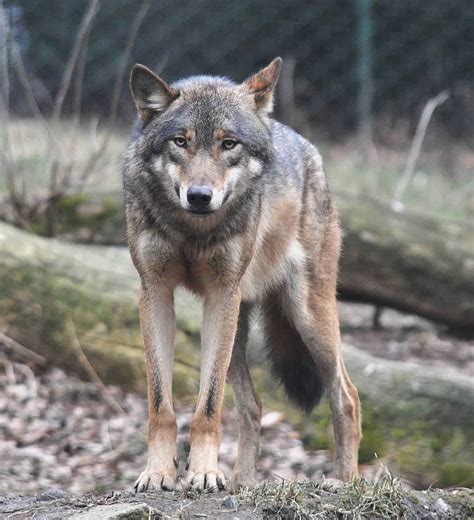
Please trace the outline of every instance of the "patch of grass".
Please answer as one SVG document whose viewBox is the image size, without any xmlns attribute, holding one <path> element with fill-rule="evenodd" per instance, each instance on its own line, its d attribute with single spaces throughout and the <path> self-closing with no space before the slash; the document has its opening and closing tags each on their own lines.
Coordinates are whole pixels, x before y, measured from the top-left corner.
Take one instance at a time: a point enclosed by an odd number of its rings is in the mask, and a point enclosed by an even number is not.
<svg viewBox="0 0 474 520">
<path fill-rule="evenodd" d="M 369 516 L 373 515 L 378 518 L 401 518 L 405 515 L 406 509 L 406 505 L 404 499 L 406 493 L 402 488 L 400 481 L 386 467 L 383 475 L 369 487 L 364 479 L 353 479 L 342 488 L 342 500 L 346 506 L 346 511 L 339 512 L 347 517 Z"/>
<path fill-rule="evenodd" d="M 307 480 L 299 481 L 283 481 L 279 484 L 263 483 L 253 488 L 245 488 L 239 492 L 238 499 L 242 502 L 260 507 L 265 511 L 273 513 L 275 518 L 291 517 L 290 513 L 295 518 L 389 518 L 403 518 L 405 513 L 404 492 L 399 481 L 387 469 L 379 480 L 370 486 L 362 479 L 354 479 L 344 485 L 338 486 L 326 481 L 316 482 Z"/>
<path fill-rule="evenodd" d="M 101 155 L 96 166 L 96 172 L 87 184 L 85 193 L 115 191 L 121 187 L 120 166 L 120 158 L 124 151 L 128 137 L 120 128 L 109 128 L 102 126 L 96 130 L 94 125 L 87 122 L 76 128 L 72 121 L 65 118 L 58 122 L 52 129 L 60 149 L 59 157 L 60 161 L 59 169 L 73 167 L 79 174 L 86 168 L 92 155 L 105 135 L 109 138 L 108 145 Z M 8 129 L 11 145 L 11 158 L 12 166 L 17 174 L 25 178 L 28 191 L 33 192 L 38 189 L 46 189 L 50 180 L 48 176 L 48 164 L 51 152 L 57 149 L 51 147 L 51 141 L 44 126 L 39 120 L 25 118 L 8 121 Z M 7 187 L 0 182 L 0 193 Z"/>
<path fill-rule="evenodd" d="M 287 516 L 289 512 L 292 513 L 294 518 L 302 518 L 306 517 L 308 513 L 303 503 L 305 495 L 305 482 L 289 481 L 284 480 L 278 484 L 266 482 L 259 484 L 253 488 L 244 488 L 239 491 L 237 498 L 240 502 L 258 507 L 274 515 L 274 518 L 282 518 Z"/>
<path fill-rule="evenodd" d="M 341 485 L 336 485 L 328 481 L 315 482 L 307 480 L 299 481 L 283 481 L 277 484 L 265 482 L 258 485 L 254 488 L 244 488 L 236 495 L 239 502 L 261 509 L 265 518 L 316 518 L 363 519 L 367 518 L 378 519 L 453 518 L 468 518 L 467 512 L 473 511 L 474 499 L 474 492 L 467 490 L 459 495 L 439 490 L 433 490 L 429 492 L 416 492 L 405 490 L 400 481 L 386 467 L 378 480 L 370 485 L 361 477 Z"/>
<path fill-rule="evenodd" d="M 280 503 L 286 505 L 290 505 L 297 502 L 302 499 L 304 492 L 305 481 L 298 481 L 282 480 L 280 483 L 276 484 L 269 482 L 263 482 L 252 488 L 243 488 L 239 491 L 238 496 L 239 499 L 244 502 L 250 502 L 254 505 L 262 505 L 268 501 Z"/>
<path fill-rule="evenodd" d="M 472 217 L 473 207 L 473 199 L 472 180 L 470 180 L 468 172 L 458 178 L 448 178 L 443 172 L 432 169 L 428 170 L 420 168 L 415 171 L 412 180 L 407 188 L 402 201 L 405 207 L 416 212 L 426 212 L 446 218 L 467 220 Z M 390 203 L 403 169 L 403 165 L 395 166 L 382 163 L 371 168 L 366 167 L 349 160 L 334 160 L 326 161 L 326 167 L 331 187 L 337 197 L 338 192 L 354 196 L 370 196 L 386 203 Z M 464 189 L 470 185 L 472 189 Z"/>
</svg>

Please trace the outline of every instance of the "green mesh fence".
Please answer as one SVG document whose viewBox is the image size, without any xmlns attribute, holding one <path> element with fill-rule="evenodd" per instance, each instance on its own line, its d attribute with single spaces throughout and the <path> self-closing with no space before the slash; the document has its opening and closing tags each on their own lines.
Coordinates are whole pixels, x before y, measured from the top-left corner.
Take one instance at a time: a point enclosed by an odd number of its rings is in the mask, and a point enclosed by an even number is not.
<svg viewBox="0 0 474 520">
<path fill-rule="evenodd" d="M 470 0 L 403 0 L 261 0 L 230 2 L 211 0 L 152 0 L 133 47 L 129 65 L 137 61 L 158 69 L 169 81 L 190 74 L 205 73 L 227 75 L 239 81 L 277 55 L 286 58 L 287 66 L 279 110 L 284 112 L 289 102 L 297 106 L 309 123 L 334 135 L 342 135 L 364 125 L 370 130 L 373 123 L 382 117 L 389 125 L 402 116 L 415 125 L 424 103 L 443 89 L 449 89 L 452 97 L 439 110 L 438 118 L 450 132 L 467 139 L 472 136 L 474 122 L 474 2 Z M 13 37 L 21 49 L 28 71 L 41 95 L 39 100 L 46 109 L 57 89 L 78 26 L 88 3 L 81 0 L 20 0 L 4 2 L 11 21 Z M 83 91 L 83 108 L 106 113 L 118 67 L 134 16 L 143 2 L 136 0 L 102 0 L 89 37 Z M 119 115 L 129 117 L 131 105 L 125 84 L 123 89 Z M 15 110 L 22 111 L 21 89 L 13 89 L 12 101 Z M 72 103 L 70 95 L 65 107 L 70 109 Z"/>
</svg>

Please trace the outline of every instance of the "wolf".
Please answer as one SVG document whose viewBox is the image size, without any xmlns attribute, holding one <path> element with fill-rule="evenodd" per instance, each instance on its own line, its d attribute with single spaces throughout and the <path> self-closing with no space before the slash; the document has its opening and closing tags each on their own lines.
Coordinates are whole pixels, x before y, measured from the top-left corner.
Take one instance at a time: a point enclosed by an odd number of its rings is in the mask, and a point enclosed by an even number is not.
<svg viewBox="0 0 474 520">
<path fill-rule="evenodd" d="M 335 477 L 345 481 L 358 473 L 358 449 L 361 436 L 359 396 L 342 362 L 336 291 L 341 234 L 337 213 L 331 200 L 320 154 L 315 147 L 293 130 L 271 118 L 275 88 L 283 60 L 276 58 L 266 67 L 239 84 L 223 77 L 195 76 L 169 84 L 145 66 L 134 65 L 129 83 L 139 115 L 126 154 L 123 176 L 128 242 L 132 259 L 141 279 L 139 313 L 146 355 L 149 417 L 147 466 L 134 485 L 136 490 L 175 489 L 177 477 L 176 418 L 171 397 L 175 333 L 174 290 L 181 285 L 203 298 L 200 388 L 190 430 L 190 451 L 184 484 L 198 490 L 225 488 L 225 477 L 218 467 L 221 414 L 225 381 L 231 385 L 238 418 L 238 449 L 231 482 L 232 488 L 256 484 L 262 407 L 254 386 L 245 356 L 250 317 L 257 311 L 262 321 L 269 363 L 292 401 L 309 413 L 326 391 L 330 402 L 335 441 Z"/>
</svg>

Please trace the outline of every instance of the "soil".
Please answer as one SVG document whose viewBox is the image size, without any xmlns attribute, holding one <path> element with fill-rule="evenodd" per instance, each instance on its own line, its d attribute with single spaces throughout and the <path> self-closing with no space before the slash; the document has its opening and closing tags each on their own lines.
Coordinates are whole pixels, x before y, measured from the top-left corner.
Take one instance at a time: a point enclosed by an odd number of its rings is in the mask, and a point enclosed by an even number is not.
<svg viewBox="0 0 474 520">
<path fill-rule="evenodd" d="M 235 496 L 231 496 L 222 491 L 209 494 L 190 494 L 162 492 L 135 494 L 123 492 L 113 492 L 103 495 L 90 493 L 80 496 L 69 496 L 60 491 L 44 493 L 35 497 L 0 497 L 0 518 L 17 519 L 55 520 L 70 518 L 77 520 L 142 520 L 206 518 L 239 520 L 254 519 L 268 520 L 273 519 L 376 519 L 381 518 L 415 520 L 426 519 L 461 520 L 471 518 L 474 513 L 474 492 L 462 489 L 449 491 L 438 490 L 418 491 L 405 491 L 388 476 L 378 488 L 348 484 L 341 487 L 305 482 L 286 485 L 263 485 L 252 491 L 244 490 Z"/>
</svg>

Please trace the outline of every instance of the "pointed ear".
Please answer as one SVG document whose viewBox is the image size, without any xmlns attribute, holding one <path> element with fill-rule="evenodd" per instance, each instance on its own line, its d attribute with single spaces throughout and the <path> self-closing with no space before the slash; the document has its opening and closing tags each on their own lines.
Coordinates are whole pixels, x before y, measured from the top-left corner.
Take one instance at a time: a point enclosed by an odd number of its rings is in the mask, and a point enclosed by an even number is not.
<svg viewBox="0 0 474 520">
<path fill-rule="evenodd" d="M 273 92 L 280 73 L 282 62 L 281 58 L 277 56 L 269 65 L 250 77 L 242 83 L 241 88 L 253 96 L 257 110 L 267 113 L 271 113 L 273 106 Z"/>
<path fill-rule="evenodd" d="M 131 91 L 141 119 L 144 124 L 148 122 L 154 114 L 162 112 L 180 95 L 175 91 L 165 82 L 158 76 L 148 68 L 140 64 L 136 64 L 133 68 L 131 73 L 130 82 Z"/>
</svg>

